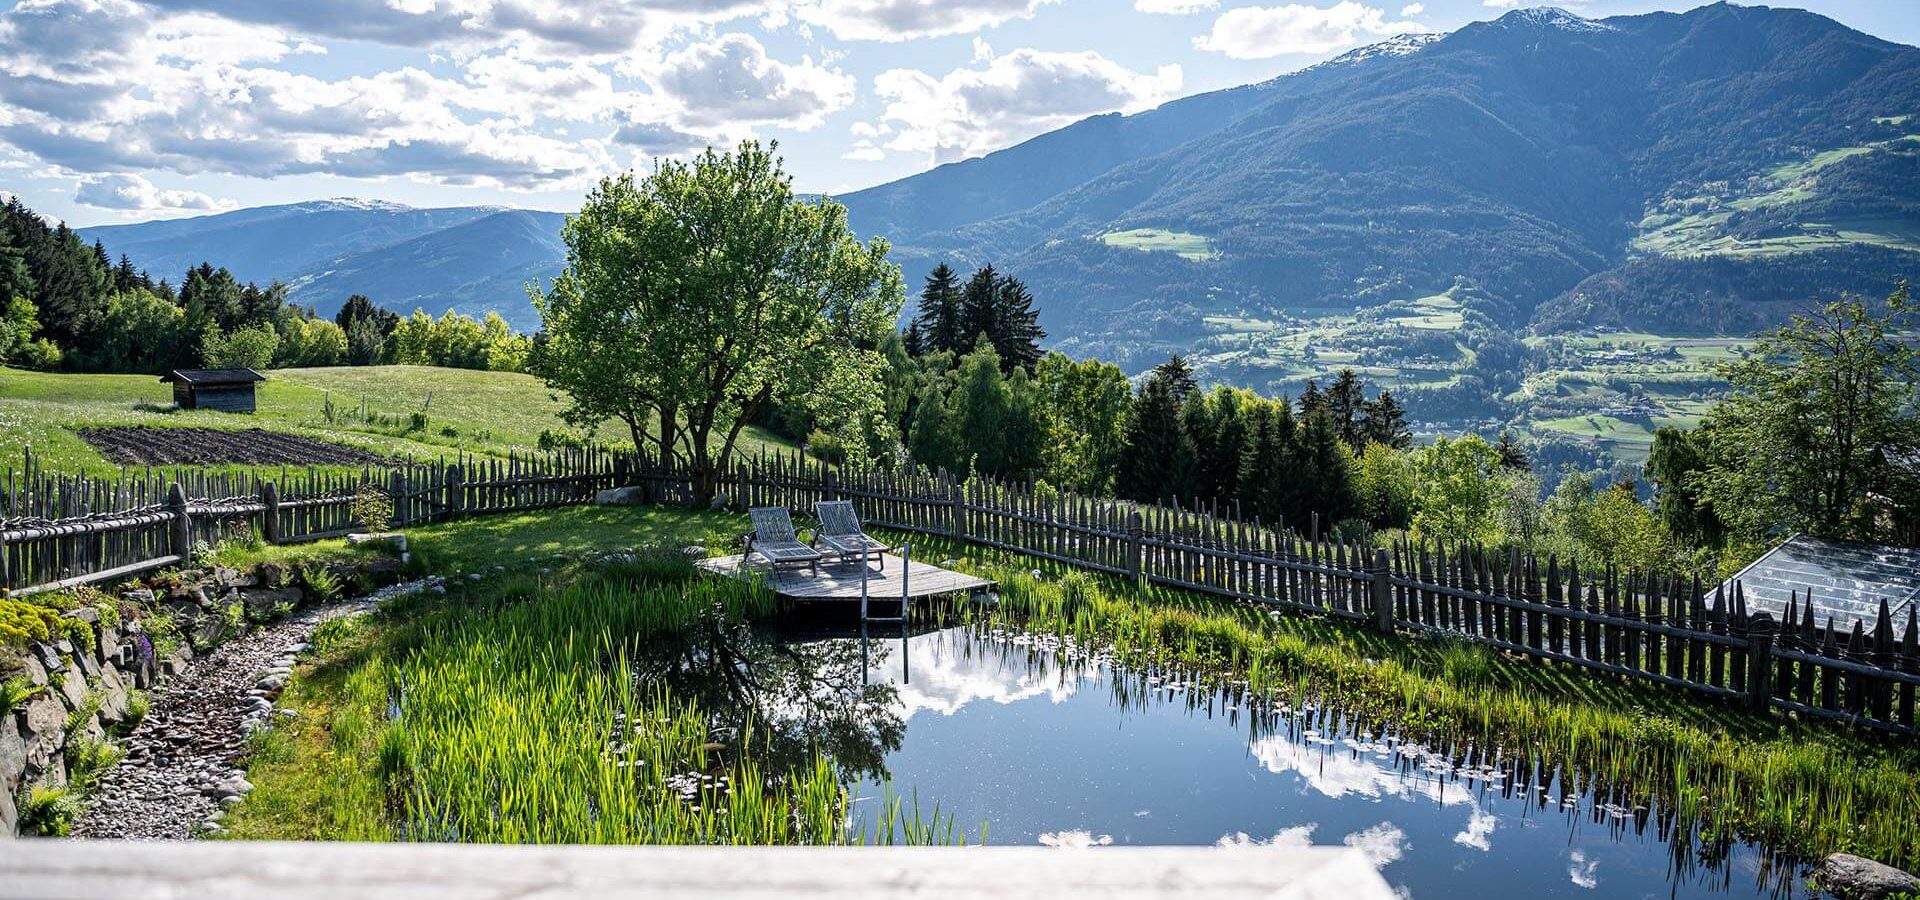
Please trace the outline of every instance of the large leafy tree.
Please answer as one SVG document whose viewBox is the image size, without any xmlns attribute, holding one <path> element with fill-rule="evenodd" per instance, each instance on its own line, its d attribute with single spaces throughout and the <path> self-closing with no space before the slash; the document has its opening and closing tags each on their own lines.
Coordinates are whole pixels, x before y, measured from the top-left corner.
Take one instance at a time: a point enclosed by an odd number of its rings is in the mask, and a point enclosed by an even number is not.
<svg viewBox="0 0 1920 900">
<path fill-rule="evenodd" d="M 696 502 L 714 497 L 721 463 L 733 453 L 744 424 L 776 398 L 809 402 L 823 397 L 881 399 L 877 346 L 903 303 L 902 280 L 881 239 L 863 245 L 848 227 L 845 208 L 829 200 L 808 201 L 797 197 L 772 148 L 748 141 L 729 153 L 709 149 L 690 163 L 662 162 L 644 179 L 628 174 L 603 180 L 564 229 L 569 264 L 546 292 L 532 291 L 547 335 L 536 366 L 549 385 L 567 394 L 569 419 L 589 424 L 615 418 L 627 425 L 637 446 L 650 447 L 690 468 Z"/>
<path fill-rule="evenodd" d="M 1920 497 L 1920 421 L 1915 410 L 1915 382 L 1920 379 L 1920 355 L 1911 333 L 1920 323 L 1904 284 L 1879 309 L 1853 299 L 1829 303 L 1761 336 L 1750 357 L 1720 367 L 1732 389 L 1705 422 L 1707 464 L 1697 487 L 1716 513 L 1749 541 L 1800 530 L 1840 538 L 1875 539 L 1890 537 L 1896 524 Z"/>
</svg>

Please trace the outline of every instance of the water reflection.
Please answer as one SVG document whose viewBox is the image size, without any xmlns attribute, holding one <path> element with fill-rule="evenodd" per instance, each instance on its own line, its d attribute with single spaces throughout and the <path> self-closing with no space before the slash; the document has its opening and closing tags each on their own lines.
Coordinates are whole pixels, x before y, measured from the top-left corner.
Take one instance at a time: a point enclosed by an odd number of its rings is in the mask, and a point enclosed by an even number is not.
<svg viewBox="0 0 1920 900">
<path fill-rule="evenodd" d="M 1390 881 L 1416 897 L 1478 897 L 1492 890 L 1527 896 L 1783 897 L 1794 893 L 1797 873 L 1750 844 L 1704 837 L 1669 811 L 1613 787 L 1542 767 L 1524 756 L 1403 741 L 1333 709 L 1250 697 L 1243 684 L 1202 684 L 1183 672 L 1127 670 L 1100 653 L 1042 636 L 958 627 L 861 637 L 857 627 L 837 630 L 736 630 L 685 641 L 642 665 L 713 712 L 716 728 L 756 729 L 755 757 L 770 768 L 803 760 L 818 746 L 853 783 L 855 827 L 873 828 L 885 787 L 934 803 L 970 833 L 986 821 L 992 842 L 1077 847 L 1129 844 L 1273 845 L 1348 844 L 1369 855 Z"/>
</svg>

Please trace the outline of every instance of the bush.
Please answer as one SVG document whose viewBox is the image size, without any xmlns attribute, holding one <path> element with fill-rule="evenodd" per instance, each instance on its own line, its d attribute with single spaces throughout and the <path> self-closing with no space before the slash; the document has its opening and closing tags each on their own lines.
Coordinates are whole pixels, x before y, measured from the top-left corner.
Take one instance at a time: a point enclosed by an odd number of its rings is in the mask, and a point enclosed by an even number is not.
<svg viewBox="0 0 1920 900">
<path fill-rule="evenodd" d="M 377 533 L 384 532 L 390 527 L 393 514 L 392 502 L 386 493 L 370 482 L 363 482 L 359 487 L 351 506 L 351 512 L 354 520 L 358 522 L 370 532 Z"/>
</svg>

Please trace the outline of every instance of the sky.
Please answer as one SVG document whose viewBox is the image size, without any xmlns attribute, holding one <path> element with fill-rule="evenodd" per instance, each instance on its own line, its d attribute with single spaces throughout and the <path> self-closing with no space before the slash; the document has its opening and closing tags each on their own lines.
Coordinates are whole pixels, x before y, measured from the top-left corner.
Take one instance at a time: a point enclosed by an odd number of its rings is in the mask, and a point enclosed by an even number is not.
<svg viewBox="0 0 1920 900">
<path fill-rule="evenodd" d="M 776 140 L 798 190 L 843 193 L 995 150 L 1096 113 L 1139 111 L 1177 97 L 1271 78 L 1399 33 L 1452 30 L 1533 0 L 584 0 L 0 0 L 0 194 L 17 194 L 41 213 L 81 226 L 206 214 L 244 207 L 335 197 L 369 198 L 418 206 L 493 205 L 570 210 L 600 177 L 750 138 Z M 1920 45 L 1920 0 L 1795 0 L 1801 6 L 1889 40 Z M 1562 8 L 1595 18 L 1698 5 L 1663 0 L 1563 0 Z"/>
</svg>

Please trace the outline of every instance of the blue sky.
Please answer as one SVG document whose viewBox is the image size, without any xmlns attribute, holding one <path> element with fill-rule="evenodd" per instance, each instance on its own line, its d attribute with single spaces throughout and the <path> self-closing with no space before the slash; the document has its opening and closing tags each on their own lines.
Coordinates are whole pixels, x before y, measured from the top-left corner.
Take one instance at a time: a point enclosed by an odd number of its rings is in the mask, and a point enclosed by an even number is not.
<svg viewBox="0 0 1920 900">
<path fill-rule="evenodd" d="M 1404 31 L 1446 31 L 1532 2 L 1509 0 L 469 0 L 19 0 L 0 13 L 0 192 L 17 193 L 36 209 L 79 225 L 191 215 L 248 206 L 348 195 L 420 205 L 496 204 L 565 210 L 601 175 L 750 136 L 777 139 L 800 189 L 846 192 L 996 149 L 1094 113 L 1144 109 L 1175 97 L 1269 78 Z M 1799 5 L 1890 40 L 1920 45 L 1920 3 L 1915 0 L 1798 0 Z M 1591 18 L 1697 5 L 1656 0 L 1586 0 L 1559 5 Z"/>
</svg>

